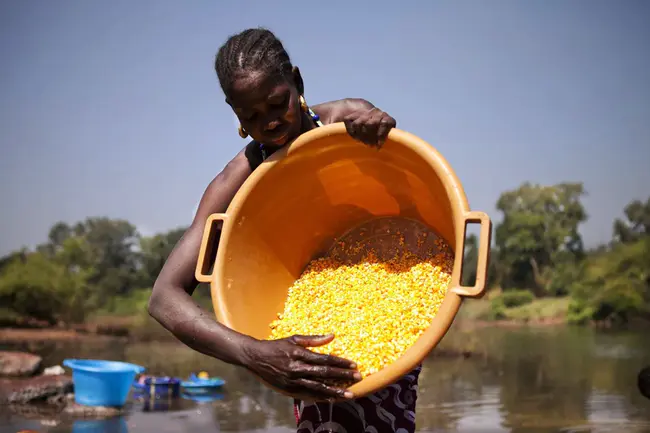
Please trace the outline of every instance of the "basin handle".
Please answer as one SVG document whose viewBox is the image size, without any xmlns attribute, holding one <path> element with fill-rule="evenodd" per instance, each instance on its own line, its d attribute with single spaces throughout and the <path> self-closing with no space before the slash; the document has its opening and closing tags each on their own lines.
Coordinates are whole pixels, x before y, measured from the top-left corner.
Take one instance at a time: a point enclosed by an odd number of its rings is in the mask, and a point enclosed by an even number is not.
<svg viewBox="0 0 650 433">
<path fill-rule="evenodd" d="M 222 213 L 216 213 L 210 215 L 207 219 L 205 224 L 195 271 L 195 277 L 198 282 L 204 283 L 208 283 L 213 280 L 214 272 L 213 266 L 216 261 L 216 257 L 215 244 L 217 240 L 218 231 L 216 226 L 218 222 L 222 222 L 222 226 L 221 230 L 223 230 L 223 225 L 227 219 L 227 215 Z"/>
<path fill-rule="evenodd" d="M 477 211 L 470 211 L 465 214 L 464 218 L 463 227 L 462 247 L 456 250 L 462 252 L 460 257 L 461 263 L 460 271 L 457 278 L 453 285 L 452 291 L 460 296 L 473 297 L 479 297 L 483 295 L 486 288 L 491 247 L 492 223 L 488 215 L 483 212 Z M 480 229 L 476 279 L 473 287 L 468 287 L 462 286 L 461 279 L 464 266 L 465 232 L 468 223 L 480 223 Z"/>
</svg>

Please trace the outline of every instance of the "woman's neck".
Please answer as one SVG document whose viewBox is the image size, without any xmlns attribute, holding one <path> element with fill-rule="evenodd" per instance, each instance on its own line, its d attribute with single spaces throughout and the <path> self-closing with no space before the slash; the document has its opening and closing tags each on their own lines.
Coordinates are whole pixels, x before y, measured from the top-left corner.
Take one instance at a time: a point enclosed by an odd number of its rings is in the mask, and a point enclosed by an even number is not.
<svg viewBox="0 0 650 433">
<path fill-rule="evenodd" d="M 301 111 L 301 134 L 309 131 L 315 128 L 316 126 L 313 119 L 312 118 L 309 114 L 309 113 Z"/>
</svg>

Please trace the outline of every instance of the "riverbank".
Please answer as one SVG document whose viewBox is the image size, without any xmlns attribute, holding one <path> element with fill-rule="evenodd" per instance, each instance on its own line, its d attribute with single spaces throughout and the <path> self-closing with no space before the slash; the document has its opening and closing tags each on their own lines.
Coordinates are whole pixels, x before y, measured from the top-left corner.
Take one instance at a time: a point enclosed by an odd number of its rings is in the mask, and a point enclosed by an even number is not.
<svg viewBox="0 0 650 433">
<path fill-rule="evenodd" d="M 50 342 L 99 342 L 146 343 L 174 344 L 183 345 L 157 323 L 152 323 L 144 326 L 139 324 L 129 329 L 129 335 L 122 335 L 126 332 L 122 331 L 118 335 L 102 333 L 107 331 L 83 329 L 29 328 L 0 328 L 0 345 L 5 344 L 11 345 L 16 344 Z M 436 357 L 465 358 L 479 354 L 478 341 L 470 335 L 470 329 L 464 326 L 455 326 L 450 333 L 451 337 L 446 340 L 436 351 Z M 464 334 L 459 339 L 452 336 L 459 333 Z M 135 323 L 140 321 L 134 318 Z"/>
<path fill-rule="evenodd" d="M 115 338 L 133 341 L 160 341 L 173 340 L 173 336 L 143 310 L 126 314 L 99 313 L 89 317 L 85 323 L 68 326 L 54 327 L 22 320 L 4 321 L 4 326 L 0 326 L 0 341 L 38 341 L 49 340 L 62 341 L 105 338 Z M 454 323 L 454 327 L 464 331 L 479 327 L 553 326 L 566 324 L 566 320 L 569 303 L 569 298 L 557 298 L 537 299 L 523 305 L 512 307 L 500 307 L 499 315 L 495 315 L 495 299 L 499 296 L 498 292 L 493 292 L 480 299 L 469 299 L 464 302 Z"/>
<path fill-rule="evenodd" d="M 74 325 L 67 327 L 35 326 L 26 327 L 15 324 L 11 326 L 0 327 L 0 342 L 35 341 L 49 340 L 54 341 L 64 341 L 90 339 L 96 340 L 101 339 L 115 339 L 131 341 L 157 341 L 172 340 L 173 336 L 150 317 L 142 315 L 128 316 L 105 316 L 97 317 L 87 323 Z"/>
<path fill-rule="evenodd" d="M 533 430 L 552 425 L 539 431 L 581 431 L 588 427 L 595 431 L 620 431 L 639 433 L 648 431 L 648 402 L 634 386 L 635 378 L 650 356 L 644 331 L 603 332 L 587 327 L 561 326 L 523 326 L 511 329 L 502 327 L 466 328 L 464 323 L 455 321 L 450 331 L 433 353 L 424 360 L 419 382 L 417 422 L 422 432 L 446 430 L 467 433 L 474 431 L 478 422 L 482 430 L 503 432 L 504 420 L 508 420 L 508 429 Z M 144 433 L 200 430 L 215 431 L 214 419 L 218 420 L 220 431 L 270 431 L 295 432 L 295 424 L 289 399 L 265 387 L 244 369 L 216 361 L 174 341 L 140 343 L 119 340 L 42 342 L 32 344 L 32 350 L 25 344 L 7 344 L 5 350 L 28 350 L 43 357 L 43 366 L 61 365 L 66 358 L 116 359 L 146 366 L 148 374 L 186 377 L 194 372 L 205 371 L 226 381 L 221 400 L 196 407 L 191 401 L 181 399 L 171 412 L 157 411 L 143 402 L 135 401 L 125 419 L 133 429 Z M 25 418 L 59 420 L 46 414 L 23 411 L 10 413 L 12 422 Z M 448 356 L 450 347 L 468 347 L 473 354 L 466 358 Z M 14 425 L 10 431 L 33 428 L 26 424 Z M 175 429 L 166 428 L 175 420 L 186 422 Z M 63 421 L 54 431 L 72 431 Z M 205 415 L 207 422 L 198 426 L 196 419 Z M 289 426 L 284 431 L 275 428 L 282 425 Z"/>
<path fill-rule="evenodd" d="M 519 305 L 508 306 L 501 302 L 501 294 L 498 290 L 487 294 L 483 299 L 471 299 L 464 302 L 459 312 L 458 319 L 479 326 L 545 326 L 566 324 L 570 301 L 570 297 L 557 297 L 537 299 L 532 299 Z"/>
<path fill-rule="evenodd" d="M 94 340 L 103 339 L 110 340 L 121 339 L 128 340 L 124 337 L 118 337 L 111 335 L 94 334 L 68 329 L 22 328 L 0 328 L 0 343 L 6 342 L 9 343 L 19 342 L 56 341 L 68 341 L 90 339 Z"/>
<path fill-rule="evenodd" d="M 93 317 L 87 324 L 76 326 L 72 329 L 52 328 L 29 329 L 21 328 L 0 328 L 0 344 L 14 345 L 21 344 L 27 349 L 38 346 L 44 343 L 59 342 L 64 345 L 78 341 L 89 344 L 94 344 L 104 341 L 111 345 L 111 340 L 119 344 L 147 344 L 152 343 L 183 349 L 183 344 L 177 340 L 157 322 L 145 313 L 129 316 L 113 316 L 105 315 Z M 436 348 L 430 357 L 451 359 L 484 358 L 489 350 L 489 345 L 476 330 L 486 328 L 497 328 L 548 327 L 552 325 L 562 325 L 566 321 L 559 319 L 552 320 L 550 316 L 543 318 L 544 313 L 558 311 L 543 305 L 528 307 L 539 312 L 534 320 L 521 321 L 513 320 L 492 320 L 486 319 L 490 301 L 484 298 L 483 300 L 467 300 L 461 309 L 449 332 Z"/>
</svg>

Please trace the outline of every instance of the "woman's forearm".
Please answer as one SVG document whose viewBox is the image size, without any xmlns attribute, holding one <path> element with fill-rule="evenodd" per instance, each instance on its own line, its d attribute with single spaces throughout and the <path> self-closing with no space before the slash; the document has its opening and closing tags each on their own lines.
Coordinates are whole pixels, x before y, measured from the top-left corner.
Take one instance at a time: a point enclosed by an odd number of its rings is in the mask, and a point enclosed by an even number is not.
<svg viewBox="0 0 650 433">
<path fill-rule="evenodd" d="M 179 340 L 196 351 L 231 364 L 246 366 L 248 349 L 260 341 L 234 331 L 216 322 L 211 314 L 204 310 L 190 297 L 198 283 L 195 278 L 195 270 L 204 232 L 205 222 L 210 214 L 224 212 L 237 191 L 251 172 L 245 153 L 241 151 L 210 184 L 204 193 L 193 222 L 172 250 L 158 276 L 149 301 L 149 313 Z M 217 254 L 215 249 L 211 254 Z"/>
<path fill-rule="evenodd" d="M 183 290 L 170 287 L 155 287 L 150 300 L 148 308 L 150 315 L 182 342 L 191 348 L 206 355 L 219 359 L 227 363 L 242 366 L 246 366 L 246 353 L 245 348 L 256 341 L 251 337 L 236 332 L 218 323 Z"/>
</svg>

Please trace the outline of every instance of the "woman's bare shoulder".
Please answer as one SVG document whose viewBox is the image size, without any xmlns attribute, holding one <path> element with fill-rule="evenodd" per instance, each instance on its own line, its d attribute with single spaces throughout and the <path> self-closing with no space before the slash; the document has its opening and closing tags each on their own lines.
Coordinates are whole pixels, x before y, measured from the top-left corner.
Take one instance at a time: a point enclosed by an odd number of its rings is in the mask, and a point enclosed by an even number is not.
<svg viewBox="0 0 650 433">
<path fill-rule="evenodd" d="M 346 116 L 358 110 L 368 110 L 374 108 L 373 104 L 366 100 L 361 98 L 347 98 L 339 100 L 331 101 L 315 105 L 311 107 L 314 112 L 318 114 L 324 124 L 329 124 L 343 121 Z"/>
<path fill-rule="evenodd" d="M 203 220 L 211 213 L 225 212 L 235 194 L 252 172 L 243 148 L 232 160 L 227 163 L 223 170 L 214 177 L 205 190 L 197 211 L 197 215 Z"/>
</svg>

